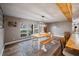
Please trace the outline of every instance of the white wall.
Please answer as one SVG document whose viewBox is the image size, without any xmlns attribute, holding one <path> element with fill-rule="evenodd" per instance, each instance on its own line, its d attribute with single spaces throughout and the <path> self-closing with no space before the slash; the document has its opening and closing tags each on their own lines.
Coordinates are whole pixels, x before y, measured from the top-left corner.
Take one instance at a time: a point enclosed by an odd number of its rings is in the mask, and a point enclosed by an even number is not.
<svg viewBox="0 0 79 59">
<path fill-rule="evenodd" d="M 2 11 L 0 7 L 0 56 L 2 56 L 4 48 L 4 31 L 3 24 L 3 20 Z"/>
<path fill-rule="evenodd" d="M 54 34 L 55 35 L 64 35 L 64 32 L 72 32 L 72 23 L 70 22 L 54 22 L 56 23 L 52 23 L 48 24 L 48 30 Z M 58 28 L 55 28 L 56 27 Z M 53 30 L 54 29 L 56 30 Z"/>
<path fill-rule="evenodd" d="M 4 47 L 4 43 L 3 45 L 4 41 L 4 29 L 0 29 L 0 57 L 3 53 Z"/>
<path fill-rule="evenodd" d="M 75 19 L 73 19 L 72 26 L 73 33 L 75 33 L 75 26 L 77 26 L 76 31 L 76 33 L 79 33 L 79 18 Z"/>
<path fill-rule="evenodd" d="M 16 17 L 9 16 L 5 16 L 4 19 L 5 19 L 4 22 L 4 26 L 5 32 L 4 36 L 5 34 L 4 40 L 5 38 L 5 43 L 12 42 L 12 41 L 21 40 L 20 35 L 21 35 L 20 30 L 21 24 L 40 24 L 38 22 L 29 20 Z M 8 26 L 8 22 L 10 21 L 16 21 L 17 22 L 17 26 L 16 27 L 12 27 Z"/>
</svg>

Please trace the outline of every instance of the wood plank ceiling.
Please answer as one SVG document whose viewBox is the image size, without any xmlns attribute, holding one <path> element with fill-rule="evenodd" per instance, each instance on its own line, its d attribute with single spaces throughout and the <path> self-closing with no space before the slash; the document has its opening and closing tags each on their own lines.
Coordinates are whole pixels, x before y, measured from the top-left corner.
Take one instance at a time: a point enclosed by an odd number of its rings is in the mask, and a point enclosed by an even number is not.
<svg viewBox="0 0 79 59">
<path fill-rule="evenodd" d="M 57 3 L 57 5 L 61 11 L 70 23 L 71 21 L 72 23 L 72 4 L 70 3 Z"/>
</svg>

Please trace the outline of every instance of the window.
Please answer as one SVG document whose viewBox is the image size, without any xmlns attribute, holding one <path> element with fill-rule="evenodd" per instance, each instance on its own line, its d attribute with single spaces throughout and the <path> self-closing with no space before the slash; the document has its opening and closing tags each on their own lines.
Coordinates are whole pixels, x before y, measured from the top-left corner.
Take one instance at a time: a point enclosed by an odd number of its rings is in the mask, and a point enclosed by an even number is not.
<svg viewBox="0 0 79 59">
<path fill-rule="evenodd" d="M 31 29 L 32 24 L 21 24 L 20 33 L 21 31 L 21 38 L 25 38 L 30 36 L 32 33 L 32 27 Z"/>
<path fill-rule="evenodd" d="M 63 30 L 60 28 L 56 26 L 53 26 L 53 33 L 54 35 L 58 35 L 63 36 L 64 34 Z"/>
</svg>

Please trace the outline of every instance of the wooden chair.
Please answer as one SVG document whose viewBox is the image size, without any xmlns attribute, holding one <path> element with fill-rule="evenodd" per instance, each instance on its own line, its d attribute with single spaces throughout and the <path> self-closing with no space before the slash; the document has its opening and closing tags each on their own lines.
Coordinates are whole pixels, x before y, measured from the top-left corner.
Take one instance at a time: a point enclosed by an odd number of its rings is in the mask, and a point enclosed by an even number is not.
<svg viewBox="0 0 79 59">
<path fill-rule="evenodd" d="M 65 38 L 63 37 L 64 38 L 60 38 L 60 45 L 61 53 L 63 56 L 63 53 L 62 52 L 65 47 Z"/>
<path fill-rule="evenodd" d="M 61 53 L 63 56 L 63 50 L 65 47 L 67 42 L 70 37 L 70 32 L 65 32 L 64 35 L 64 37 L 60 39 L 60 41 Z"/>
<path fill-rule="evenodd" d="M 71 35 L 71 33 L 69 32 L 65 32 L 64 34 L 65 40 L 65 45 L 69 39 Z"/>
<path fill-rule="evenodd" d="M 47 44 L 51 43 L 52 39 L 52 36 L 49 32 L 49 36 L 47 40 L 44 40 L 39 43 L 43 46 L 40 48 L 46 52 L 47 51 L 46 46 Z"/>
</svg>

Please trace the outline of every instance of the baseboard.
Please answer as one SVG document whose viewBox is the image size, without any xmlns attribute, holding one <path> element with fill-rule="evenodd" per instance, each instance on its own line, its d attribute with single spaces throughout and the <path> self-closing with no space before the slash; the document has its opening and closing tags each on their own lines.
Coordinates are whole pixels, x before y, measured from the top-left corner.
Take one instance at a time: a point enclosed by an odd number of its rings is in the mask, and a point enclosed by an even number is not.
<svg viewBox="0 0 79 59">
<path fill-rule="evenodd" d="M 5 43 L 5 45 L 8 45 L 16 43 L 27 40 L 30 40 L 30 38 L 26 38 L 28 39 L 23 39 L 10 42 Z"/>
</svg>

